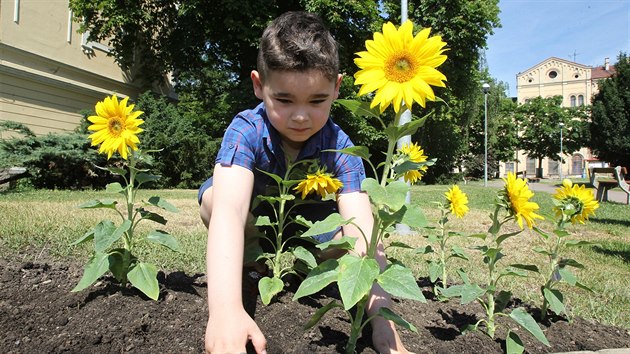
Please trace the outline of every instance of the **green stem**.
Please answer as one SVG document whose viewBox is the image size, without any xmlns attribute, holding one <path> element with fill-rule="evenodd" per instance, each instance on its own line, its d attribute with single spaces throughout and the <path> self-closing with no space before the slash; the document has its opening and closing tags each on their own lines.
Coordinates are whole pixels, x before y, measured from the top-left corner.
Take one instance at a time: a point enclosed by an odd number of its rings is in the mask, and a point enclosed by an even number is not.
<svg viewBox="0 0 630 354">
<path fill-rule="evenodd" d="M 356 344 L 361 333 L 363 316 L 364 316 L 365 309 L 368 299 L 369 298 L 365 297 L 357 303 L 356 308 L 356 312 L 354 317 L 351 321 L 351 330 L 348 342 L 345 349 L 346 354 L 354 354 L 356 349 Z"/>
<path fill-rule="evenodd" d="M 492 291 L 487 293 L 487 300 L 488 304 L 487 311 L 488 316 L 487 323 L 487 334 L 492 338 L 494 338 L 495 330 L 496 332 L 495 317 L 495 313 L 494 315 L 495 307 L 494 292 Z"/>
<path fill-rule="evenodd" d="M 385 162 L 382 176 L 381 177 L 381 186 L 385 187 L 390 171 L 393 157 L 396 144 L 396 140 L 389 139 Z M 403 110 L 400 110 L 395 116 L 393 124 L 397 126 L 400 120 Z"/>
<path fill-rule="evenodd" d="M 128 231 L 123 234 L 123 242 L 125 251 L 123 254 L 123 272 L 122 276 L 123 285 L 125 285 L 127 281 L 127 274 L 131 265 L 131 256 L 133 248 L 133 234 L 135 226 L 134 223 L 134 219 L 135 189 L 135 180 L 136 176 L 135 161 L 132 153 L 129 157 L 129 174 L 130 174 L 127 187 L 126 201 L 127 207 L 127 219 L 131 221 L 132 223 Z"/>
</svg>

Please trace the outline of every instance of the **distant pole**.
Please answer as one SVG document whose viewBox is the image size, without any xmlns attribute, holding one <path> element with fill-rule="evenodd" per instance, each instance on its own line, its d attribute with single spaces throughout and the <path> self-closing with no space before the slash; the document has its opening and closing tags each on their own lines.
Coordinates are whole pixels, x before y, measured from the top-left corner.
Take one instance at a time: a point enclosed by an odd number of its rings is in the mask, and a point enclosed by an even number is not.
<svg viewBox="0 0 630 354">
<path fill-rule="evenodd" d="M 401 26 L 408 19 L 407 0 L 401 0 Z M 399 125 L 405 124 L 411 121 L 411 111 L 403 107 L 403 111 L 399 121 Z M 397 146 L 399 150 L 403 145 L 411 145 L 411 135 L 407 135 L 402 137 L 397 141 Z M 404 224 L 396 224 L 396 229 L 399 234 L 409 234 L 411 231 L 409 226 Z M 405 198 L 406 204 L 411 204 L 410 191 L 408 191 Z"/>
<path fill-rule="evenodd" d="M 482 87 L 484 95 L 484 187 L 487 187 L 488 177 L 488 142 L 487 121 L 487 115 L 488 117 L 487 108 L 487 97 L 489 92 L 490 86 L 488 83 L 483 83 Z"/>
<path fill-rule="evenodd" d="M 560 167 L 560 183 L 562 183 L 562 144 L 562 128 L 564 128 L 564 123 L 560 122 L 560 124 L 558 124 L 560 127 Z"/>
</svg>

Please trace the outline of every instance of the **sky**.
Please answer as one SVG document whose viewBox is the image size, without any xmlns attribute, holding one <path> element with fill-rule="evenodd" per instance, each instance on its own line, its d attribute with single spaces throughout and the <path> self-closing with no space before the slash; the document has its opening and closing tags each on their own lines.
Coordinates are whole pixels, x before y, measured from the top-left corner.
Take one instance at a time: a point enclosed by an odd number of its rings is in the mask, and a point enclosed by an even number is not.
<svg viewBox="0 0 630 354">
<path fill-rule="evenodd" d="M 616 63 L 619 52 L 624 52 L 630 55 L 630 0 L 499 0 L 500 12 L 499 16 L 502 27 L 494 29 L 494 34 L 489 37 L 486 52 L 487 64 L 492 77 L 509 85 L 508 96 L 516 96 L 516 75 L 532 67 L 550 57 L 555 57 L 591 66 L 602 66 L 606 57 L 610 58 L 610 64 Z"/>
</svg>

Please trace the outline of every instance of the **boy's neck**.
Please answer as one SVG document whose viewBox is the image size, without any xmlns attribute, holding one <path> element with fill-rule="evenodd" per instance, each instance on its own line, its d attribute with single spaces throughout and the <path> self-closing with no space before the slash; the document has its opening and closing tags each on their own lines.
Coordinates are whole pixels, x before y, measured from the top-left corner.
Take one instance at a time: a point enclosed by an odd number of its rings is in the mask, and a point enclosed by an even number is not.
<svg viewBox="0 0 630 354">
<path fill-rule="evenodd" d="M 286 158 L 291 162 L 295 162 L 297 159 L 301 150 L 303 143 L 299 143 L 287 142 L 283 140 L 282 143 L 282 147 Z"/>
</svg>

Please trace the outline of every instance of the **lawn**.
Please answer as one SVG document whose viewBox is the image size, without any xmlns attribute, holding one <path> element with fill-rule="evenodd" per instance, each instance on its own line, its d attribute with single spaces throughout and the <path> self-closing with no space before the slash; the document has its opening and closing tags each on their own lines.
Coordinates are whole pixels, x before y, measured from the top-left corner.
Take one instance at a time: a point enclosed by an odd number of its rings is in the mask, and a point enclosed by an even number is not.
<svg viewBox="0 0 630 354">
<path fill-rule="evenodd" d="M 4 258 L 34 258 L 44 253 L 58 259 L 84 263 L 90 255 L 91 245 L 69 246 L 71 242 L 81 236 L 104 217 L 118 223 L 117 214 L 106 210 L 79 210 L 77 206 L 91 199 L 116 197 L 103 191 L 59 191 L 36 190 L 0 193 L 0 256 Z M 630 328 L 630 293 L 628 280 L 630 276 L 630 206 L 604 202 L 586 225 L 570 226 L 571 238 L 596 242 L 596 246 L 573 248 L 568 256 L 584 264 L 586 268 L 577 271 L 578 279 L 593 289 L 594 293 L 566 286 L 562 287 L 574 315 L 604 323 Z M 134 252 L 142 260 L 151 262 L 163 269 L 184 271 L 189 274 L 205 272 L 205 229 L 199 218 L 195 190 L 190 190 L 140 191 L 139 198 L 145 199 L 158 194 L 180 209 L 179 213 L 162 212 L 168 222 L 165 226 L 146 223 L 143 227 L 146 231 L 158 227 L 167 231 L 178 239 L 182 251 L 177 253 L 146 243 L 140 243 Z M 497 189 L 473 184 L 460 185 L 469 198 L 471 211 L 462 219 L 452 219 L 448 225 L 451 230 L 469 234 L 486 231 L 490 225 L 490 213 Z M 504 264 L 517 263 L 533 263 L 543 267 L 545 259 L 530 250 L 540 242 L 534 231 L 526 230 L 521 234 L 506 241 Z M 425 211 L 430 223 L 434 224 L 439 215 L 432 202 L 442 200 L 448 186 L 413 186 L 411 200 Z M 540 305 L 539 290 L 541 279 L 534 277 L 522 279 L 507 279 L 500 285 L 513 291 L 514 295 L 525 301 Z M 463 267 L 473 280 L 480 280 L 484 268 L 480 258 L 471 247 L 480 241 L 476 239 L 458 238 L 455 242 L 466 248 L 471 262 L 457 261 L 451 264 L 452 280 L 457 281 L 454 270 Z M 392 255 L 400 259 L 415 271 L 418 277 L 427 277 L 427 270 L 423 257 L 401 249 L 392 249 Z M 426 230 L 409 235 L 394 235 L 388 240 L 401 241 L 415 247 L 426 245 Z M 552 206 L 551 195 L 540 191 L 533 199 L 541 206 L 541 212 L 549 212 Z M 539 224 L 542 229 L 551 230 L 551 223 L 544 221 Z"/>
</svg>

